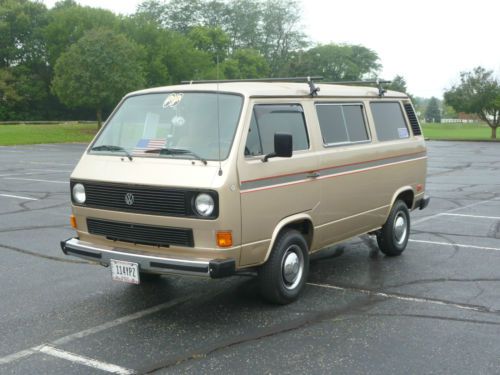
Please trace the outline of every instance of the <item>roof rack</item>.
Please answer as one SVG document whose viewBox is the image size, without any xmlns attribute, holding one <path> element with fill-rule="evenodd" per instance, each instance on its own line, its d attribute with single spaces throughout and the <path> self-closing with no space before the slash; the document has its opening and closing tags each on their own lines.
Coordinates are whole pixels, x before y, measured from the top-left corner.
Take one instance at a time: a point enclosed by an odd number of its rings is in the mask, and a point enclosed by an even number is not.
<svg viewBox="0 0 500 375">
<path fill-rule="evenodd" d="M 246 82 L 304 82 L 308 84 L 310 89 L 310 96 L 317 96 L 320 88 L 315 86 L 314 81 L 319 81 L 324 78 L 320 76 L 313 76 L 311 77 L 295 77 L 273 78 L 268 78 L 246 79 L 240 79 L 218 80 L 199 80 L 185 81 L 181 81 L 181 84 L 209 83 L 223 83 Z"/>
<path fill-rule="evenodd" d="M 353 85 L 372 84 L 376 84 L 378 88 L 379 92 L 379 97 L 383 97 L 387 90 L 382 87 L 383 84 L 389 84 L 393 81 L 385 80 L 381 80 L 377 79 L 375 80 L 367 80 L 351 81 L 347 81 L 325 82 L 322 83 L 326 84 L 332 84 L 349 85 Z"/>
</svg>

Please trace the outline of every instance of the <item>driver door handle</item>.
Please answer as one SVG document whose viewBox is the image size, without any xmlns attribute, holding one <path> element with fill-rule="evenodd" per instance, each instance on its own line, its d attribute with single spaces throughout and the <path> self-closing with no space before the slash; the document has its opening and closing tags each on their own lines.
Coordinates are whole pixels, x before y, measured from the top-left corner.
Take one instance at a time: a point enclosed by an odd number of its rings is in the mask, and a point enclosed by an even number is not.
<svg viewBox="0 0 500 375">
<path fill-rule="evenodd" d="M 312 172 L 308 174 L 307 177 L 310 178 L 316 178 L 320 177 L 320 174 L 317 172 Z"/>
</svg>

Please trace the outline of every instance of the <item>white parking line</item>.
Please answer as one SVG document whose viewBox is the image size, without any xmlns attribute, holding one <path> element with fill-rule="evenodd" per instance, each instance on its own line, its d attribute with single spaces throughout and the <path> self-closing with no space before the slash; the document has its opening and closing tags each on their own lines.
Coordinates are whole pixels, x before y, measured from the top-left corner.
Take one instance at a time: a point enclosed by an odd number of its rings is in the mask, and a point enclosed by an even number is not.
<svg viewBox="0 0 500 375">
<path fill-rule="evenodd" d="M 27 197 L 13 195 L 5 194 L 0 194 L 1 197 L 13 198 L 17 199 L 28 200 L 37 201 L 38 199 Z"/>
<path fill-rule="evenodd" d="M 74 167 L 76 163 L 71 164 L 67 163 L 49 162 L 41 162 L 29 161 L 28 164 L 42 165 L 46 165 L 57 166 L 57 165 L 64 166 L 69 166 Z"/>
<path fill-rule="evenodd" d="M 422 240 L 418 240 L 410 239 L 409 242 L 421 243 L 437 245 L 446 246 L 457 247 L 468 248 L 484 250 L 499 251 L 500 251 L 500 248 L 488 247 L 479 246 L 462 244 L 451 243 L 443 242 L 432 241 Z"/>
<path fill-rule="evenodd" d="M 500 199 L 496 198 L 491 198 L 486 200 L 485 200 L 468 205 L 449 210 L 442 213 L 440 213 L 436 214 L 413 221 L 412 225 L 417 225 L 429 220 L 431 220 L 440 216 L 441 216 L 446 213 L 452 213 L 460 210 L 477 206 L 483 204 L 489 203 L 493 201 L 497 201 L 500 200 Z"/>
<path fill-rule="evenodd" d="M 69 184 L 69 181 L 58 181 L 52 180 L 36 179 L 24 178 L 8 177 L 4 177 L 4 179 L 9 180 L 31 181 L 38 182 L 43 182 L 61 184 Z"/>
<path fill-rule="evenodd" d="M 442 216 L 453 216 L 471 218 L 485 219 L 500 220 L 500 217 L 490 216 L 472 215 L 462 214 L 444 213 L 439 214 Z"/>
<path fill-rule="evenodd" d="M 39 349 L 40 353 L 41 352 L 48 355 L 67 360 L 71 362 L 76 363 L 101 370 L 107 372 L 123 375 L 128 375 L 136 373 L 132 370 L 115 365 L 95 360 L 90 358 L 65 351 L 49 346 L 44 346 Z"/>
<path fill-rule="evenodd" d="M 369 295 L 406 301 L 411 302 L 422 303 L 426 303 L 438 305 L 454 307 L 460 309 L 481 312 L 485 310 L 479 306 L 474 306 L 457 303 L 449 302 L 438 300 L 419 297 L 408 296 L 390 293 L 378 292 L 367 289 L 358 288 L 350 287 L 344 287 L 327 284 L 307 283 L 307 285 L 324 288 L 338 290 L 347 291 L 351 291 Z"/>
<path fill-rule="evenodd" d="M 88 336 L 108 329 L 155 313 L 172 307 L 180 304 L 188 300 L 197 297 L 195 296 L 185 296 L 180 298 L 172 300 L 132 314 L 127 315 L 91 328 L 63 337 L 43 345 L 40 345 L 24 350 L 8 355 L 4 357 L 0 357 L 0 365 L 10 363 L 22 358 L 30 356 L 40 351 L 40 349 L 48 345 L 54 347 L 54 346 L 66 344 L 74 340 Z"/>
</svg>

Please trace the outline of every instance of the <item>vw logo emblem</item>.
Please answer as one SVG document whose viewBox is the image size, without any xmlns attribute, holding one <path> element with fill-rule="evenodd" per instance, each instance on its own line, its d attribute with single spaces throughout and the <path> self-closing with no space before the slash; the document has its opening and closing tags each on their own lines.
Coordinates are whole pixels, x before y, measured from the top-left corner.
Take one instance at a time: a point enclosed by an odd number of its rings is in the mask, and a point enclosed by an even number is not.
<svg viewBox="0 0 500 375">
<path fill-rule="evenodd" d="M 134 201 L 134 195 L 131 193 L 126 193 L 124 199 L 126 204 L 130 206 L 133 205 Z"/>
</svg>

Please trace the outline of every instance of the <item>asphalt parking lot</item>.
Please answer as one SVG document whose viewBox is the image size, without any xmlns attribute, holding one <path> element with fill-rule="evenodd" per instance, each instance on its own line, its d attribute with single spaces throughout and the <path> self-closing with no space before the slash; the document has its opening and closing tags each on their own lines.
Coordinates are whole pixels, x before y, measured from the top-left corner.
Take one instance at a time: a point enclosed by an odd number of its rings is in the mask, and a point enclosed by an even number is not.
<svg viewBox="0 0 500 375">
<path fill-rule="evenodd" d="M 74 235 L 69 223 L 69 175 L 84 149 L 82 144 L 0 147 L 0 374 L 210 373 L 264 373 L 386 374 L 391 373 L 487 374 L 500 373 L 500 143 L 429 142 L 428 193 L 433 197 L 427 210 L 412 212 L 412 236 L 402 257 L 388 258 L 377 251 L 374 239 L 364 236 L 326 250 L 313 259 L 307 286 L 300 300 L 283 308 L 264 303 L 259 297 L 253 278 L 234 278 L 219 280 L 165 277 L 158 282 L 136 286 L 112 282 L 109 269 L 63 256 L 58 242 Z"/>
</svg>

